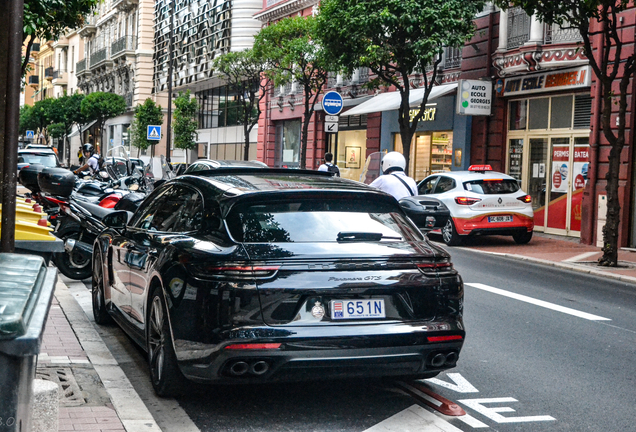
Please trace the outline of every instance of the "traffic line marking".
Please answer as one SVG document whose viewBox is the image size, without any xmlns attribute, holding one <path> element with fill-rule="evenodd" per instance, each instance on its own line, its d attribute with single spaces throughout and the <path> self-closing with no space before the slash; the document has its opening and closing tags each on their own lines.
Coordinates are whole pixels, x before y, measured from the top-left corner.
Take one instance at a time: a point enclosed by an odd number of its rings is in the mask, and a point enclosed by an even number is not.
<svg viewBox="0 0 636 432">
<path fill-rule="evenodd" d="M 595 321 L 611 321 L 611 319 L 602 317 L 584 312 L 562 306 L 519 294 L 507 291 L 479 283 L 465 283 L 465 285 L 469 286 L 496 294 L 511 298 L 538 306 L 575 316 L 585 319 Z"/>
<path fill-rule="evenodd" d="M 415 381 L 411 385 L 404 382 L 398 381 L 396 384 L 414 397 L 427 405 L 448 416 L 461 416 L 466 415 L 466 412 L 458 405 L 427 388 L 423 383 Z"/>
<path fill-rule="evenodd" d="M 446 376 L 452 380 L 454 384 L 449 383 L 442 380 L 438 378 L 431 378 L 424 380 L 431 383 L 451 390 L 456 392 L 463 393 L 478 393 L 479 391 L 471 384 L 459 373 L 446 373 Z"/>
<path fill-rule="evenodd" d="M 508 423 L 518 423 L 544 421 L 556 421 L 556 419 L 548 415 L 511 417 L 505 417 L 499 414 L 504 412 L 508 413 L 515 412 L 513 408 L 505 406 L 493 407 L 486 407 L 485 404 L 518 402 L 517 400 L 511 397 L 504 397 L 500 398 L 468 399 L 460 400 L 458 401 L 483 415 L 501 424 Z"/>
<path fill-rule="evenodd" d="M 564 260 L 561 261 L 563 262 L 575 262 L 583 260 L 600 253 L 599 251 L 593 251 L 591 252 L 586 252 Z"/>
<path fill-rule="evenodd" d="M 414 405 L 363 431 L 366 432 L 394 432 L 398 431 L 419 432 L 463 432 L 458 428 L 433 413 L 418 405 Z"/>
</svg>

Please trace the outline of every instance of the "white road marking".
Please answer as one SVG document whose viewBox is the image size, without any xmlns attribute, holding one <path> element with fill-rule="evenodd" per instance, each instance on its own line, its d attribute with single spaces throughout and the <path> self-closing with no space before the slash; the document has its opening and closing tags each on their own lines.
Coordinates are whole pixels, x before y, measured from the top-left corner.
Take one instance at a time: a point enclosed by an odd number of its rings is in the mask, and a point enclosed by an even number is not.
<svg viewBox="0 0 636 432">
<path fill-rule="evenodd" d="M 454 384 L 443 381 L 437 378 L 433 378 L 422 380 L 420 381 L 426 381 L 431 383 L 451 390 L 456 392 L 463 393 L 478 393 L 479 391 L 471 384 L 459 373 L 447 373 L 446 376 L 452 380 Z"/>
<path fill-rule="evenodd" d="M 573 309 L 547 302 L 523 295 L 514 293 L 479 283 L 465 283 L 465 285 L 514 299 L 556 311 L 572 315 L 581 318 L 594 321 L 611 321 L 611 319 L 602 317 Z"/>
<path fill-rule="evenodd" d="M 581 261 L 592 256 L 601 253 L 598 251 L 594 251 L 592 252 L 588 252 L 566 259 L 561 261 L 564 262 L 572 262 Z"/>
<path fill-rule="evenodd" d="M 502 403 L 517 402 L 517 400 L 511 397 L 505 397 L 501 398 L 470 399 L 466 399 L 457 401 L 467 406 L 498 423 L 517 423 L 526 422 L 549 421 L 556 421 L 556 419 L 548 415 L 534 416 L 510 417 L 505 417 L 499 414 L 501 412 L 514 412 L 516 411 L 512 408 L 504 406 L 496 407 L 487 407 L 483 404 L 492 403 Z"/>
<path fill-rule="evenodd" d="M 418 405 L 412 405 L 412 406 L 379 423 L 364 431 L 365 432 L 462 432 L 460 429 L 422 407 Z"/>
<path fill-rule="evenodd" d="M 477 428 L 491 428 L 488 425 L 469 415 L 469 414 L 465 414 L 467 415 L 456 417 L 456 418 L 471 427 L 476 429 Z"/>
</svg>

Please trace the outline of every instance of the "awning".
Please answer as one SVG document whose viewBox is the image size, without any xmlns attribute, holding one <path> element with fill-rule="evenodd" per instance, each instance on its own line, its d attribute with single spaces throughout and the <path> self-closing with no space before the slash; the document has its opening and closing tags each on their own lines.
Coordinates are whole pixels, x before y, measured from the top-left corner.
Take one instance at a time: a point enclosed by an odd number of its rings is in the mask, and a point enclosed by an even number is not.
<svg viewBox="0 0 636 432">
<path fill-rule="evenodd" d="M 81 132 L 84 132 L 94 125 L 97 121 L 98 120 L 95 120 L 87 124 L 82 127 Z M 74 131 L 69 134 L 68 137 L 69 138 L 78 135 L 79 131 L 77 125 L 74 129 Z"/>
<path fill-rule="evenodd" d="M 401 103 L 401 95 L 398 91 L 394 91 L 380 94 L 344 113 L 340 114 L 342 116 L 359 115 L 377 112 L 398 110 Z M 433 87 L 428 98 L 428 103 L 437 98 L 444 96 L 453 92 L 457 89 L 459 83 L 452 83 Z M 409 99 L 411 108 L 419 108 L 424 94 L 424 88 L 419 88 L 410 91 Z"/>
</svg>

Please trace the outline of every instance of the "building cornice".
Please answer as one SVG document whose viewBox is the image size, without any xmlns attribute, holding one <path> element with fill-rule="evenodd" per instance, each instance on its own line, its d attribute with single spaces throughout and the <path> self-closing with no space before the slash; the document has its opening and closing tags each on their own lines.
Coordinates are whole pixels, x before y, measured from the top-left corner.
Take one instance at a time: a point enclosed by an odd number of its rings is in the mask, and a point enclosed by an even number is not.
<svg viewBox="0 0 636 432">
<path fill-rule="evenodd" d="M 510 53 L 496 53 L 493 61 L 493 65 L 497 70 L 500 77 L 510 76 L 522 74 L 530 72 L 560 68 L 575 67 L 590 64 L 582 49 L 573 46 L 557 47 L 548 50 L 544 45 L 543 48 L 527 50 L 522 50 Z"/>
<path fill-rule="evenodd" d="M 281 18 L 286 17 L 296 12 L 302 11 L 307 8 L 318 4 L 320 0 L 293 0 L 280 4 L 276 4 L 257 13 L 252 17 L 266 23 Z"/>
</svg>

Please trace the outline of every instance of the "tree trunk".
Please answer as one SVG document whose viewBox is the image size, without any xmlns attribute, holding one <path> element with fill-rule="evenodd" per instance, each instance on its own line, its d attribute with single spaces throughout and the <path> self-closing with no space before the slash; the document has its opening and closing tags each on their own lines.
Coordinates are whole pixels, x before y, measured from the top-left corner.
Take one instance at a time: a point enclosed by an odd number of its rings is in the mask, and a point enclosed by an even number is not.
<svg viewBox="0 0 636 432">
<path fill-rule="evenodd" d="M 307 86 L 305 86 L 304 93 L 304 106 L 303 121 L 301 135 L 301 145 L 299 157 L 300 165 L 300 169 L 306 169 L 306 156 L 308 137 L 308 132 L 309 122 L 313 113 L 313 109 L 310 111 L 311 93 L 312 95 L 311 89 Z"/>
<path fill-rule="evenodd" d="M 249 155 L 250 139 L 249 135 L 250 131 L 250 124 L 249 126 L 245 120 L 244 123 L 244 143 L 245 141 L 243 158 L 244 162 L 249 160 Z"/>
</svg>

